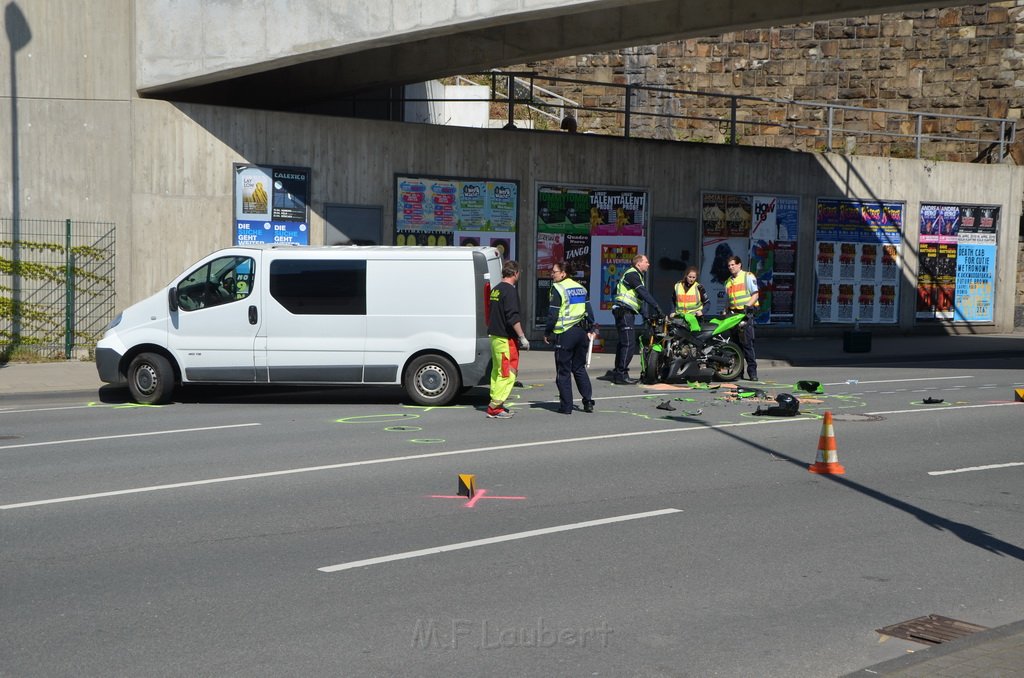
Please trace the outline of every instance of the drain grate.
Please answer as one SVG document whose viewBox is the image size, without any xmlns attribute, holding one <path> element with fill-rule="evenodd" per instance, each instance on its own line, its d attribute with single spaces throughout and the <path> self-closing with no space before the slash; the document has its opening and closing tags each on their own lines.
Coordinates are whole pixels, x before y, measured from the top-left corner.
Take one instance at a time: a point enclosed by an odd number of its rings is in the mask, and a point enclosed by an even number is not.
<svg viewBox="0 0 1024 678">
<path fill-rule="evenodd" d="M 833 413 L 833 421 L 850 422 L 876 422 L 885 420 L 884 416 L 879 415 L 852 413 Z"/>
<path fill-rule="evenodd" d="M 881 634 L 929 645 L 935 645 L 944 643 L 988 629 L 986 627 L 938 615 L 927 615 L 875 630 Z"/>
</svg>

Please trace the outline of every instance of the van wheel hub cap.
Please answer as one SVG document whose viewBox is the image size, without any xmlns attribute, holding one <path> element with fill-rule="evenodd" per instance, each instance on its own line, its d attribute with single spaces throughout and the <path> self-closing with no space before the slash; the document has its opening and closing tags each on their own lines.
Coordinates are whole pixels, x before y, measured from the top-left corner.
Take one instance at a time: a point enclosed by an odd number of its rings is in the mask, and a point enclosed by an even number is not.
<svg viewBox="0 0 1024 678">
<path fill-rule="evenodd" d="M 441 392 L 445 389 L 447 380 L 444 371 L 432 366 L 429 366 L 422 369 L 418 376 L 418 381 L 421 387 L 421 391 L 426 394 L 433 395 Z"/>
</svg>

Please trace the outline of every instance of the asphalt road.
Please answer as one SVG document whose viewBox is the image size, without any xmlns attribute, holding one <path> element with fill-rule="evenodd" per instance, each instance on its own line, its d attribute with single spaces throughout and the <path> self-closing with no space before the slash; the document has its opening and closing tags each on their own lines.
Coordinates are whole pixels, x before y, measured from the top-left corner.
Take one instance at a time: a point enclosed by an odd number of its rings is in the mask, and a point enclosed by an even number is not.
<svg viewBox="0 0 1024 678">
<path fill-rule="evenodd" d="M 798 392 L 802 414 L 791 419 L 752 416 L 763 401 L 728 398 L 729 390 L 654 390 L 595 381 L 596 414 L 556 415 L 551 375 L 524 374 L 514 419 L 485 419 L 486 393 L 477 389 L 453 408 L 405 407 L 399 392 L 351 389 L 256 392 L 190 388 L 173 406 L 134 407 L 115 389 L 94 403 L 51 397 L 6 401 L 0 412 L 0 676 L 252 676 L 836 676 L 924 646 L 878 636 L 876 628 L 932 613 L 990 626 L 1024 619 L 1021 412 L 1012 389 L 1024 387 L 1024 359 L 888 367 L 775 368 L 766 373 L 765 393 Z M 833 412 L 836 447 L 846 475 L 811 475 L 825 411 Z M 459 473 L 475 474 L 476 501 L 455 495 Z M 821 381 L 824 395 L 793 391 L 801 378 Z"/>
</svg>

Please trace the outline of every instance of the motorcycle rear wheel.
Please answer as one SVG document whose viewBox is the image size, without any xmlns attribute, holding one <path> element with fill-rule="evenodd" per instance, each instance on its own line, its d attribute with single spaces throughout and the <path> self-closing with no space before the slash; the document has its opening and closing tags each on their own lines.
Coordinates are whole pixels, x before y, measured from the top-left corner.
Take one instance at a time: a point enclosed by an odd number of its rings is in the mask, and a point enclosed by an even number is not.
<svg viewBox="0 0 1024 678">
<path fill-rule="evenodd" d="M 715 378 L 721 381 L 734 381 L 742 376 L 745 364 L 742 352 L 739 347 L 731 343 L 725 343 L 715 349 L 714 354 L 726 360 L 728 363 L 722 364 L 716 363 L 714 367 L 715 373 Z"/>
</svg>

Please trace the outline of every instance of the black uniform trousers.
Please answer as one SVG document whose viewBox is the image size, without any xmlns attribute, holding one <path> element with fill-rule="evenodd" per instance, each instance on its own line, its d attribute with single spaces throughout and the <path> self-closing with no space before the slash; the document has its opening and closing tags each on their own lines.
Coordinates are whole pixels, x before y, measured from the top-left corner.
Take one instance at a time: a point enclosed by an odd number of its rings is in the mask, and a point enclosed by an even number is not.
<svg viewBox="0 0 1024 678">
<path fill-rule="evenodd" d="M 747 375 L 755 379 L 757 375 L 757 365 L 754 347 L 755 333 L 754 320 L 753 315 L 748 314 L 746 327 L 736 329 L 736 338 L 745 359 Z"/>
<path fill-rule="evenodd" d="M 559 395 L 559 411 L 567 413 L 572 411 L 573 392 L 571 380 L 575 379 L 576 386 L 583 400 L 592 401 L 592 387 L 586 366 L 586 358 L 589 346 L 589 337 L 580 325 L 576 325 L 555 336 L 555 348 L 554 353 L 556 369 L 556 384 Z"/>
<path fill-rule="evenodd" d="M 625 307 L 618 306 L 613 309 L 618 337 L 614 367 L 614 374 L 618 377 L 628 377 L 628 371 L 631 360 L 636 351 L 636 330 L 634 325 L 636 313 Z"/>
</svg>

